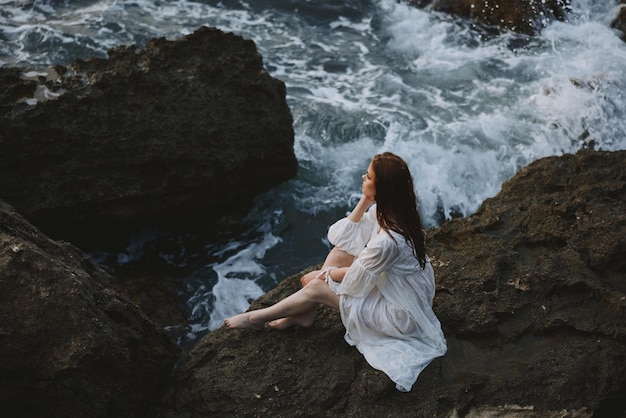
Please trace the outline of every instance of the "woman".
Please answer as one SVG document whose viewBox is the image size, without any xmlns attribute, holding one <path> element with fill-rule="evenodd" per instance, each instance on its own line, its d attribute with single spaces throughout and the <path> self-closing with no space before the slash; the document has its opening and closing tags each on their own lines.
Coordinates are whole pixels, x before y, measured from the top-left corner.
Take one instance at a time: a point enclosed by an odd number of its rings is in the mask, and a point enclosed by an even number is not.
<svg viewBox="0 0 626 418">
<path fill-rule="evenodd" d="M 405 162 L 393 153 L 385 152 L 374 157 L 363 177 L 362 197 L 350 215 L 332 225 L 328 233 L 329 241 L 334 245 L 321 270 L 307 274 L 301 279 L 302 289 L 270 307 L 246 312 L 225 320 L 225 325 L 232 329 L 284 329 L 296 325 L 307 327 L 313 324 L 315 310 L 321 303 L 340 310 L 341 319 L 346 329 L 345 339 L 350 344 L 357 347 L 371 366 L 386 373 L 401 391 L 409 391 L 423 369 L 435 358 L 444 355 L 447 347 L 440 324 L 432 309 L 435 286 L 433 269 L 425 252 L 425 233 L 418 210 L 412 177 Z"/>
</svg>

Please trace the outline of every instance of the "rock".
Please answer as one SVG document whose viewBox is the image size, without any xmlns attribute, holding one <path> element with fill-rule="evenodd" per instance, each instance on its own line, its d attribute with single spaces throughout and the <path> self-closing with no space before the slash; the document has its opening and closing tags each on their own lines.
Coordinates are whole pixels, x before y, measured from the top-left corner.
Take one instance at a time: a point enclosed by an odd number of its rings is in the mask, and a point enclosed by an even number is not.
<svg viewBox="0 0 626 418">
<path fill-rule="evenodd" d="M 502 186 L 501 193 L 485 202 L 474 216 L 452 220 L 429 232 L 429 249 L 438 282 L 434 306 L 449 343 L 448 353 L 427 366 L 410 393 L 399 393 L 384 374 L 371 368 L 356 349 L 346 345 L 338 312 L 320 307 L 314 327 L 280 332 L 231 331 L 221 327 L 203 338 L 175 373 L 157 415 L 163 417 L 189 416 L 268 417 L 354 417 L 489 416 L 512 417 L 622 417 L 626 411 L 626 362 L 626 193 L 626 151 L 600 152 L 585 150 L 573 155 L 546 158 L 531 164 Z M 298 275 L 285 280 L 251 305 L 251 310 L 270 304 L 299 289 Z"/>
<path fill-rule="evenodd" d="M 135 306 L 122 297 L 112 286 L 111 277 L 78 249 L 69 244 L 51 240 L 30 224 L 9 205 L 0 200 L 0 330 L 0 401 L 3 416 L 22 417 L 130 417 L 147 416 L 153 403 L 159 398 L 179 354 L 179 349 L 170 337 L 157 327 Z"/>
<path fill-rule="evenodd" d="M 470 19 L 479 24 L 502 28 L 523 34 L 532 35 L 537 35 L 548 22 L 555 20 L 565 20 L 570 8 L 570 0 L 443 0 L 410 0 L 410 2 L 418 7 L 443 12 Z"/>
<path fill-rule="evenodd" d="M 294 176 L 298 167 L 293 148 L 294 133 L 284 83 L 268 75 L 253 42 L 235 35 L 204 27 L 178 40 L 152 39 L 143 50 L 133 46 L 121 46 L 110 50 L 108 59 L 77 60 L 72 66 L 35 70 L 0 68 L 2 87 L 0 94 L 0 197 L 14 206 L 19 212 L 49 235 L 67 240 L 74 235 L 110 234 L 112 227 L 159 222 L 160 227 L 200 217 L 205 220 L 218 219 L 220 215 L 246 210 L 254 195 Z"/>
<path fill-rule="evenodd" d="M 626 375 L 621 357 L 626 348 L 626 261 L 623 256 L 626 249 L 626 151 L 604 152 L 581 151 L 577 154 L 546 158 L 529 165 L 503 185 L 499 195 L 486 201 L 474 216 L 445 224 L 432 234 L 430 250 L 438 279 L 437 309 L 450 343 L 449 356 L 444 360 L 455 379 L 465 376 L 478 383 L 479 388 L 469 390 L 473 399 L 461 411 L 477 405 L 530 405 L 537 411 L 554 410 L 585 410 L 595 416 L 623 416 L 626 405 L 622 395 L 626 389 Z"/>
<path fill-rule="evenodd" d="M 626 0 L 621 0 L 619 10 L 616 17 L 611 23 L 611 27 L 621 32 L 621 36 L 622 40 L 626 41 Z"/>
</svg>

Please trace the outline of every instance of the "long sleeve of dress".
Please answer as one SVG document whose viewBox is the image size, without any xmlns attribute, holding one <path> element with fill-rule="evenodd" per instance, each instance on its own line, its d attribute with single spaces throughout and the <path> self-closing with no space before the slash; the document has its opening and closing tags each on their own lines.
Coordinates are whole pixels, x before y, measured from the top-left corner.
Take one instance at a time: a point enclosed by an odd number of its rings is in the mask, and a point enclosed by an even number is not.
<svg viewBox="0 0 626 418">
<path fill-rule="evenodd" d="M 374 204 L 363 216 L 359 222 L 354 222 L 346 217 L 339 220 L 329 227 L 328 238 L 331 244 L 356 257 L 364 248 L 373 235 L 378 226 L 376 219 L 376 211 Z"/>
<path fill-rule="evenodd" d="M 337 294 L 349 295 L 353 297 L 362 297 L 367 296 L 380 278 L 388 270 L 396 263 L 399 255 L 398 247 L 392 239 L 380 239 L 376 236 L 358 255 L 344 277 L 338 289 Z"/>
</svg>

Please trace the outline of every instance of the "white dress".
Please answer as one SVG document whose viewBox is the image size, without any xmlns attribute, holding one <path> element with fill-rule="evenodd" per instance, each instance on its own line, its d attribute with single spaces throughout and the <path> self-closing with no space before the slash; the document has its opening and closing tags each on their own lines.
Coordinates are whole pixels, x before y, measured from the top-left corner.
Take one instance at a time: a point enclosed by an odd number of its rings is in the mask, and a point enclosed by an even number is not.
<svg viewBox="0 0 626 418">
<path fill-rule="evenodd" d="M 391 230 L 392 237 L 385 231 L 379 228 L 376 218 L 376 208 L 374 204 L 357 224 L 346 218 L 339 220 L 329 228 L 328 236 L 330 243 L 356 257 L 340 284 L 335 282 L 331 283 L 331 287 L 340 297 L 340 309 L 341 319 L 346 329 L 345 340 L 360 351 L 371 366 L 386 373 L 400 391 L 409 392 L 422 370 L 435 358 L 445 354 L 447 347 L 440 323 L 432 309 L 435 286 L 433 269 L 428 259 L 423 270 L 403 236 Z"/>
</svg>

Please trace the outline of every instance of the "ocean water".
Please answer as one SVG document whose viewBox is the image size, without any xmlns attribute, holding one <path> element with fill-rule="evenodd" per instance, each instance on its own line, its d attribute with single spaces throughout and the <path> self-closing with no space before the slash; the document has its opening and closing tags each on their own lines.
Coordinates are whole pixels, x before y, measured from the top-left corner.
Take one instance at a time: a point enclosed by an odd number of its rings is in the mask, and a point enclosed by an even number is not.
<svg viewBox="0 0 626 418">
<path fill-rule="evenodd" d="M 168 239 L 168 251 L 159 249 L 160 258 L 178 277 L 181 301 L 187 309 L 190 326 L 179 334 L 181 344 L 192 342 L 204 333 L 221 325 L 224 318 L 247 309 L 249 303 L 286 277 L 322 260 L 329 248 L 325 233 L 329 224 L 346 213 L 359 198 L 361 174 L 374 154 L 387 150 L 403 156 L 413 172 L 425 224 L 435 226 L 455 215 L 470 215 L 522 167 L 541 157 L 577 152 L 582 146 L 605 150 L 626 150 L 626 45 L 609 25 L 618 12 L 617 1 L 573 0 L 567 22 L 545 22 L 540 36 L 532 37 L 511 33 L 496 35 L 476 28 L 468 21 L 413 8 L 395 0 L 244 1 L 122 0 L 42 1 L 0 0 L 0 66 L 44 66 L 56 63 L 68 65 L 78 58 L 106 55 L 106 50 L 122 44 L 143 46 L 152 37 L 176 39 L 205 25 L 238 34 L 255 42 L 269 74 L 285 82 L 295 130 L 295 150 L 299 163 L 298 177 L 258 197 L 242 231 L 189 252 L 184 236 L 169 235 L 161 231 L 146 231 L 129 238 L 127 248 L 113 254 L 97 250 L 91 256 L 113 271 L 142 258 L 155 240 Z"/>
</svg>

